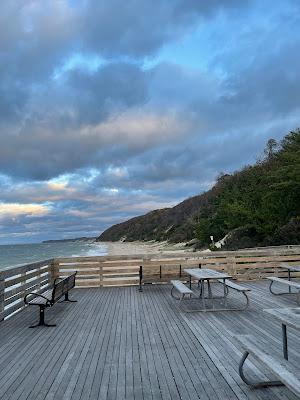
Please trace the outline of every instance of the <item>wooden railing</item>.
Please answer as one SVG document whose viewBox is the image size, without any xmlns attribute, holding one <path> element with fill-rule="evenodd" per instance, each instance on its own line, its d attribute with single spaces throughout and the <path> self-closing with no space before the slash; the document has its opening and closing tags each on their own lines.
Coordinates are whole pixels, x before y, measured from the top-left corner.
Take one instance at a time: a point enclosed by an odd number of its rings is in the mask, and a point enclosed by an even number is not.
<svg viewBox="0 0 300 400">
<path fill-rule="evenodd" d="M 35 292 L 37 293 L 42 292 L 50 286 L 53 280 L 54 273 L 53 264 L 53 259 L 11 268 L 0 271 L 0 321 L 25 307 L 23 299 L 25 295 L 31 292 Z"/>
<path fill-rule="evenodd" d="M 42 292 L 50 286 L 55 278 L 65 276 L 77 270 L 76 287 L 101 287 L 135 285 L 140 284 L 140 267 L 143 267 L 143 282 L 167 282 L 173 277 L 184 278 L 184 269 L 190 267 L 204 267 L 224 271 L 237 280 L 246 280 L 261 279 L 271 275 L 282 276 L 286 275 L 285 271 L 278 266 L 283 263 L 290 265 L 300 265 L 300 247 L 269 249 L 245 250 L 230 252 L 195 253 L 191 252 L 181 253 L 136 255 L 128 256 L 109 256 L 87 257 L 56 258 L 0 271 L 0 321 L 25 307 L 23 299 L 26 294 L 32 292 Z"/>
<path fill-rule="evenodd" d="M 284 269 L 278 268 L 280 264 L 285 263 L 289 265 L 300 265 L 300 245 L 299 247 L 290 249 L 277 249 L 237 251 L 231 252 L 193 253 L 148 254 L 144 255 L 120 256 L 80 257 L 68 258 L 58 258 L 54 260 L 54 267 L 56 276 L 63 276 L 67 275 L 73 271 L 78 271 L 76 281 L 77 287 L 97 287 L 116 286 L 135 285 L 139 284 L 140 273 L 140 266 L 142 266 L 144 282 L 166 282 L 175 277 L 180 277 L 184 276 L 184 269 L 191 267 L 198 267 L 200 263 L 203 267 L 224 271 L 229 274 L 235 279 L 240 280 L 246 280 L 261 279 L 271 275 L 281 276 L 285 275 Z"/>
<path fill-rule="evenodd" d="M 86 257 L 58 258 L 54 260 L 54 268 L 56 276 L 62 277 L 68 275 L 73 271 L 77 271 L 76 282 L 76 287 L 97 287 L 133 285 L 138 284 L 139 278 L 139 268 L 145 261 L 145 255 L 139 256 L 110 256 Z"/>
</svg>

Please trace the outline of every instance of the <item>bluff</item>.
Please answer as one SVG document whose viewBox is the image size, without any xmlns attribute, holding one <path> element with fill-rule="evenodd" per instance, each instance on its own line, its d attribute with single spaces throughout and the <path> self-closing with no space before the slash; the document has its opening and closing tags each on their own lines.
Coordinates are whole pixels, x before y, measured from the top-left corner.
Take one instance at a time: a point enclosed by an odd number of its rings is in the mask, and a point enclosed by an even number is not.
<svg viewBox="0 0 300 400">
<path fill-rule="evenodd" d="M 216 242 L 226 236 L 224 248 L 233 249 L 244 247 L 285 244 L 300 244 L 300 130 L 298 129 L 285 136 L 279 144 L 273 139 L 269 140 L 264 151 L 264 157 L 251 166 L 247 166 L 231 175 L 221 175 L 212 189 L 204 193 L 185 200 L 174 207 L 156 210 L 113 226 L 105 231 L 98 237 L 96 241 L 139 240 L 151 240 L 176 242 L 189 241 L 196 238 L 199 247 L 211 245 L 211 235 Z"/>
<path fill-rule="evenodd" d="M 152 240 L 161 241 L 168 240 L 172 242 L 178 242 L 190 240 L 196 236 L 193 227 L 194 223 L 194 219 L 200 209 L 209 207 L 213 200 L 217 196 L 218 188 L 217 186 L 207 192 L 187 199 L 172 208 L 167 208 L 155 210 L 141 216 L 135 217 L 127 221 L 112 226 L 102 233 L 97 239 L 97 241 L 117 241 L 122 239 L 126 241 L 145 240 Z"/>
</svg>

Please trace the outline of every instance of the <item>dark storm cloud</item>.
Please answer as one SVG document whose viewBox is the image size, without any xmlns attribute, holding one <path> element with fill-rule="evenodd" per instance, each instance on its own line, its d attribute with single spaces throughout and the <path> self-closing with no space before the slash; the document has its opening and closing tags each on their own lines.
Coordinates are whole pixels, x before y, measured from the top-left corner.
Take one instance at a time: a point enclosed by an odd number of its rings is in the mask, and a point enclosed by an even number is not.
<svg viewBox="0 0 300 400">
<path fill-rule="evenodd" d="M 215 13 L 222 8 L 230 8 L 237 5 L 241 8 L 245 8 L 246 2 L 241 3 L 234 0 L 220 1 L 181 1 L 159 0 L 152 2 L 145 0 L 130 0 L 125 3 L 121 0 L 103 1 L 94 0 L 73 2 L 56 0 L 46 0 L 41 3 L 36 1 L 10 0 L 1 3 L 0 24 L 0 56 L 1 64 L 9 67 L 7 71 L 22 80 L 24 84 L 30 85 L 48 78 L 53 72 L 54 68 L 58 67 L 74 52 L 79 51 L 84 52 L 91 51 L 105 56 L 110 55 L 116 57 L 129 56 L 144 57 L 157 51 L 165 43 L 176 39 L 191 29 L 191 23 L 197 24 L 197 17 Z"/>
<path fill-rule="evenodd" d="M 112 63 L 99 69 L 95 74 L 88 74 L 78 70 L 70 73 L 68 79 L 68 86 L 72 92 L 73 104 L 77 117 L 76 123 L 84 124 L 82 123 L 95 124 L 102 120 L 113 112 L 117 111 L 120 112 L 137 105 L 141 105 L 147 101 L 147 84 L 145 75 L 137 65 L 122 62 L 124 63 Z"/>
<path fill-rule="evenodd" d="M 176 39 L 190 29 L 193 24 L 197 23 L 199 17 L 207 17 L 217 13 L 220 9 L 236 7 L 242 8 L 246 7 L 247 2 L 242 2 L 235 0 L 216 0 L 212 1 L 200 0 L 196 1 L 192 0 L 164 0 L 146 1 L 130 0 L 125 3 L 121 0 L 114 0 L 107 2 L 100 2 L 96 0 L 89 0 L 82 8 L 83 17 L 82 20 L 82 34 L 83 40 L 92 49 L 109 56 L 129 55 L 135 57 L 148 56 L 154 53 L 165 43 Z"/>
</svg>

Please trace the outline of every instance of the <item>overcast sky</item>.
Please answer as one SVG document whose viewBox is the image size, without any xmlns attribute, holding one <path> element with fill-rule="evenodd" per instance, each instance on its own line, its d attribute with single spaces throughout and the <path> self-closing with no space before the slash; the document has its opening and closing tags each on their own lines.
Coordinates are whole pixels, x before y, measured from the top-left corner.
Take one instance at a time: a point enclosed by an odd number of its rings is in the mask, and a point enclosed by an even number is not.
<svg viewBox="0 0 300 400">
<path fill-rule="evenodd" d="M 281 139 L 285 134 L 299 126 L 300 92 L 300 6 L 299 0 L 95 0 L 0 0 L 0 243 L 38 242 L 47 239 L 97 235 L 111 225 L 158 208 L 172 206 L 190 196 L 198 194 L 211 187 L 220 172 L 229 173 L 255 161 L 269 138 Z"/>
</svg>

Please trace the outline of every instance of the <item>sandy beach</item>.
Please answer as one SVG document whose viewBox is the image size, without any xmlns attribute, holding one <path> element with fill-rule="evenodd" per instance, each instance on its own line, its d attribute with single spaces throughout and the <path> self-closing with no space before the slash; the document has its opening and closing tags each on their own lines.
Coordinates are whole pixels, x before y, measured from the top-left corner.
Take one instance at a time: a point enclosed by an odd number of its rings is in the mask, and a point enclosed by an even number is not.
<svg viewBox="0 0 300 400">
<path fill-rule="evenodd" d="M 107 251 L 108 255 L 127 255 L 142 254 L 174 252 L 185 252 L 190 250 L 185 247 L 185 243 L 176 244 L 172 244 L 165 242 L 140 242 L 100 242 L 107 246 Z"/>
</svg>

